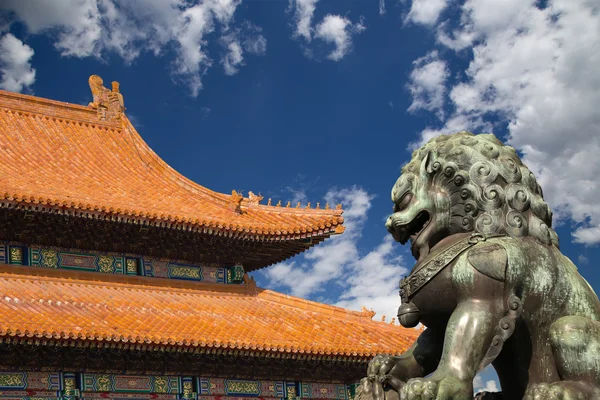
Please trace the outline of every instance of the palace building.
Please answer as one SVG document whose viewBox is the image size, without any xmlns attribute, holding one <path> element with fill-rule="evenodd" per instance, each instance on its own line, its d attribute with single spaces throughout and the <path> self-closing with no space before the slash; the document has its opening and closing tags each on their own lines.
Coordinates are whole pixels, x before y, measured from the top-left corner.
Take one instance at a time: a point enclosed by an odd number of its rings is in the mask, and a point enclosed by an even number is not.
<svg viewBox="0 0 600 400">
<path fill-rule="evenodd" d="M 365 374 L 368 361 L 377 354 L 401 354 L 418 337 L 418 331 L 372 320 L 374 313 L 364 309 L 358 312 L 305 300 L 257 287 L 249 273 L 292 257 L 343 231 L 342 207 L 274 205 L 249 191 L 247 198 L 234 191 L 230 194 L 216 193 L 189 180 L 171 168 L 148 147 L 124 113 L 124 101 L 116 82 L 107 90 L 98 76 L 90 77 L 93 100 L 87 107 L 0 90 L 0 399 L 81 399 L 234 400 L 250 398 L 275 399 L 347 399 L 353 395 L 354 385 Z"/>
</svg>

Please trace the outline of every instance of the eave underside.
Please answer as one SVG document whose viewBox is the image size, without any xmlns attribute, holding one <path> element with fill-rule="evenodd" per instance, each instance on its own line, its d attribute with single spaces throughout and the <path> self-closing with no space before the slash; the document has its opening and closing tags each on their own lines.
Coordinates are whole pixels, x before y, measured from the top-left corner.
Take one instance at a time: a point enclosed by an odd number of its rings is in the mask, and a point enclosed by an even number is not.
<svg viewBox="0 0 600 400">
<path fill-rule="evenodd" d="M 28 211 L 23 209 L 7 208 L 0 207 L 0 240 L 59 247 L 131 254 L 137 256 L 144 256 L 186 261 L 193 263 L 216 263 L 226 266 L 241 264 L 248 271 L 259 269 L 284 260 L 304 251 L 328 237 L 328 235 L 316 236 L 307 239 L 285 240 L 230 237 L 219 231 L 208 233 L 166 227 L 146 226 L 123 222 Z"/>
<path fill-rule="evenodd" d="M 0 371 L 59 371 L 128 374 L 140 375 L 157 374 L 194 376 L 199 375 L 235 379 L 294 380 L 300 381 L 354 383 L 365 375 L 369 360 L 362 358 L 351 361 L 338 361 L 326 358 L 318 360 L 296 359 L 275 354 L 270 357 L 260 356 L 250 356 L 241 351 L 236 355 L 214 354 L 198 354 L 182 352 L 156 351 L 141 351 L 104 348 L 80 348 L 75 341 L 70 344 L 54 346 L 11 344 L 0 344 L 0 352 L 3 356 L 0 362 Z"/>
</svg>

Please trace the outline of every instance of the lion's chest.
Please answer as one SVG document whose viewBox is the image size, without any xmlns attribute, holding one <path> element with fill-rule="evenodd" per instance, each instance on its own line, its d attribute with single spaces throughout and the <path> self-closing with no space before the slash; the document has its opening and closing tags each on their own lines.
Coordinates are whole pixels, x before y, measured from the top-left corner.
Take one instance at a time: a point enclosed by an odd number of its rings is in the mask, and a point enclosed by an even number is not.
<svg viewBox="0 0 600 400">
<path fill-rule="evenodd" d="M 421 317 L 433 316 L 439 314 L 451 314 L 456 307 L 457 303 L 457 296 L 452 284 L 452 264 L 446 267 L 417 292 L 413 295 L 411 300 L 419 309 Z"/>
</svg>

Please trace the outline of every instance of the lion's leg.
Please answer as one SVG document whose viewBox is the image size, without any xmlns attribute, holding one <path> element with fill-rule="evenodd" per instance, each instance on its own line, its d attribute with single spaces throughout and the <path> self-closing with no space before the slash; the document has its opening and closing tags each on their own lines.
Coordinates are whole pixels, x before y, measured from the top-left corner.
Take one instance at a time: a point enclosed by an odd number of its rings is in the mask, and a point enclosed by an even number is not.
<svg viewBox="0 0 600 400">
<path fill-rule="evenodd" d="M 555 355 L 558 371 L 562 380 L 569 380 L 586 382 L 600 387 L 600 322 L 584 317 L 574 316 L 567 316 L 559 319 L 553 323 L 550 329 L 550 334 L 552 346 Z"/>
<path fill-rule="evenodd" d="M 534 384 L 529 387 L 525 396 L 526 400 L 539 398 L 550 399 L 577 399 L 594 400 L 600 398 L 600 322 L 584 317 L 576 316 L 567 316 L 559 319 L 553 323 L 550 329 L 550 340 L 558 373 L 561 380 L 553 383 Z"/>
<path fill-rule="evenodd" d="M 397 381 L 406 382 L 409 378 L 422 377 L 434 371 L 437 367 L 441 356 L 444 338 L 444 327 L 437 328 L 433 327 L 425 330 L 407 351 L 398 357 L 386 356 L 382 362 L 380 369 L 376 372 L 385 382 L 399 391 Z"/>
</svg>

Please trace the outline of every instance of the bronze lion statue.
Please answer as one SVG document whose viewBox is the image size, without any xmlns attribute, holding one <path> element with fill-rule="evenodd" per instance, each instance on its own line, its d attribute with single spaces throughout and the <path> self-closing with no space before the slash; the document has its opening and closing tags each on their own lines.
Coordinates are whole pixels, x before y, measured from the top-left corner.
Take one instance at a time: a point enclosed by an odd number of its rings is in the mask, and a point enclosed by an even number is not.
<svg viewBox="0 0 600 400">
<path fill-rule="evenodd" d="M 503 394 L 484 395 L 478 398 L 518 400 L 600 399 L 600 301 L 591 287 L 578 272 L 576 266 L 559 251 L 558 236 L 552 228 L 552 215 L 534 175 L 521 161 L 513 148 L 502 144 L 494 135 L 461 132 L 434 138 L 415 152 L 392 189 L 393 213 L 386 222 L 387 229 L 401 245 L 409 242 L 416 263 L 410 274 L 400 282 L 401 305 L 397 314 L 404 327 L 414 327 L 421 322 L 426 328 L 411 348 L 399 357 L 380 355 L 373 359 L 357 393 L 360 399 L 417 400 L 472 400 L 474 395 L 472 382 L 477 373 L 490 364 L 497 370 Z"/>
</svg>

